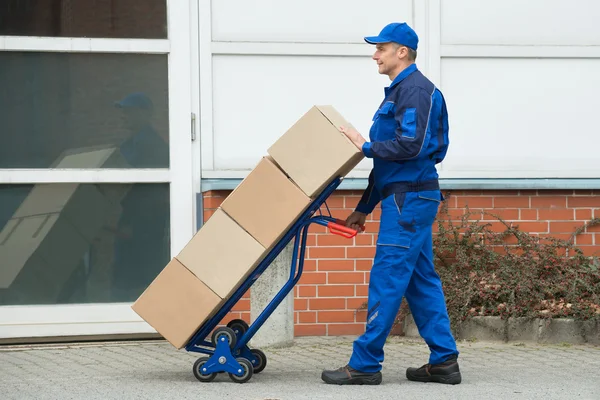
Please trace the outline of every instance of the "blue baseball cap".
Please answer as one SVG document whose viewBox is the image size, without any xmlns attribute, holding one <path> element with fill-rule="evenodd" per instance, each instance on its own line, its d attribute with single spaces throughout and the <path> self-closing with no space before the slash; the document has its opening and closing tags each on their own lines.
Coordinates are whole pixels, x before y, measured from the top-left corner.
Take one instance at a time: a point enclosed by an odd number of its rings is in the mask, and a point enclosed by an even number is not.
<svg viewBox="0 0 600 400">
<path fill-rule="evenodd" d="M 121 100 L 115 103 L 115 106 L 119 108 L 130 108 L 130 107 L 143 109 L 151 111 L 153 110 L 153 104 L 149 97 L 145 94 L 140 92 L 141 93 L 131 93 Z"/>
<path fill-rule="evenodd" d="M 418 37 L 415 31 L 405 23 L 390 23 L 383 28 L 378 36 L 365 37 L 364 39 L 367 43 L 372 44 L 395 42 L 410 48 L 416 51 L 418 46 Z"/>
</svg>

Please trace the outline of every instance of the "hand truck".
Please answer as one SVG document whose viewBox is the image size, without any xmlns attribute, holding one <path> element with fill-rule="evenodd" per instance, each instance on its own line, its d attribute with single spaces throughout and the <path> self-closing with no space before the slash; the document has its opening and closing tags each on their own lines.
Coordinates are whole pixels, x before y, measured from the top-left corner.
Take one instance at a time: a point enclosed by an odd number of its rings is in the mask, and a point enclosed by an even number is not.
<svg viewBox="0 0 600 400">
<path fill-rule="evenodd" d="M 345 226 L 345 221 L 333 218 L 326 201 L 341 183 L 342 177 L 337 177 L 321 192 L 276 245 L 217 312 L 201 326 L 185 347 L 186 351 L 201 353 L 208 355 L 197 359 L 193 366 L 193 374 L 200 382 L 211 382 L 220 373 L 228 373 L 231 380 L 238 383 L 248 382 L 254 374 L 263 371 L 267 363 L 266 355 L 260 350 L 248 348 L 248 343 L 258 330 L 297 283 L 302 274 L 309 226 L 314 223 L 327 227 L 331 233 L 352 239 L 358 232 Z M 288 281 L 251 325 L 240 319 L 231 320 L 226 326 L 214 329 L 225 316 L 294 237 L 295 237 L 290 276 Z M 323 215 L 321 207 L 324 203 L 329 216 Z M 211 341 L 206 340 L 212 330 Z M 314 215 L 318 209 L 320 215 Z"/>
</svg>

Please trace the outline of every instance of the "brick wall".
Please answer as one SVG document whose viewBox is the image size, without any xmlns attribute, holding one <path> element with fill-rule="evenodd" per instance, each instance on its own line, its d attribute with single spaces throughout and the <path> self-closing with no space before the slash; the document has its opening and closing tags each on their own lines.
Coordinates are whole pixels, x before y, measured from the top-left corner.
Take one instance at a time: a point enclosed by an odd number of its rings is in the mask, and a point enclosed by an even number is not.
<svg viewBox="0 0 600 400">
<path fill-rule="evenodd" d="M 348 239 L 327 233 L 324 227 L 313 225 L 307 243 L 308 248 L 303 275 L 294 290 L 295 298 L 295 336 L 360 334 L 364 331 L 365 312 L 356 310 L 367 300 L 369 276 L 375 249 L 380 209 L 376 209 L 367 221 L 366 232 L 352 239 Z M 473 212 L 491 212 L 510 222 L 516 222 L 522 231 L 530 233 L 567 239 L 574 230 L 590 219 L 600 217 L 600 191 L 582 190 L 524 190 L 520 191 L 448 191 L 449 215 L 458 218 L 463 215 L 466 205 Z M 360 197 L 362 191 L 338 191 L 326 202 L 335 218 L 344 218 L 352 212 Z M 600 227 L 595 227 L 577 237 L 576 244 L 588 255 L 600 255 Z M 207 220 L 230 192 L 226 191 L 212 191 L 204 194 L 204 219 Z M 234 308 L 226 319 L 242 318 L 250 322 L 250 302 L 247 294 Z M 482 216 L 482 220 L 493 222 L 491 217 Z"/>
</svg>

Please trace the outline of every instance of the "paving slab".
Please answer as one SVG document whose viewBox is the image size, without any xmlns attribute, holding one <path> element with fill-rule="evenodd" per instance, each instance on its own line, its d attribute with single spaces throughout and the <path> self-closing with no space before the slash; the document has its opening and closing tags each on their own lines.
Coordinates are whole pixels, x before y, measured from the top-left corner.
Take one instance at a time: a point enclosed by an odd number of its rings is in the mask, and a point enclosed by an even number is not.
<svg viewBox="0 0 600 400">
<path fill-rule="evenodd" d="M 319 377 L 324 368 L 335 368 L 345 364 L 351 352 L 353 337 L 303 337 L 294 339 L 294 346 L 283 348 L 263 348 L 269 360 L 266 369 L 244 384 L 233 383 L 226 374 L 221 374 L 211 383 L 201 383 L 192 375 L 192 365 L 198 355 L 175 349 L 165 341 L 108 342 L 104 343 L 0 347 L 0 391 L 2 399 L 124 399 L 254 399 L 258 400 L 291 399 L 454 399 L 600 399 L 600 346 L 586 345 L 483 342 L 460 342 L 460 365 L 463 376 L 462 384 L 454 386 L 406 381 L 404 370 L 410 366 L 419 366 L 427 362 L 428 348 L 420 339 L 390 338 L 386 345 L 382 384 L 378 386 L 341 386 L 324 384 Z"/>
</svg>

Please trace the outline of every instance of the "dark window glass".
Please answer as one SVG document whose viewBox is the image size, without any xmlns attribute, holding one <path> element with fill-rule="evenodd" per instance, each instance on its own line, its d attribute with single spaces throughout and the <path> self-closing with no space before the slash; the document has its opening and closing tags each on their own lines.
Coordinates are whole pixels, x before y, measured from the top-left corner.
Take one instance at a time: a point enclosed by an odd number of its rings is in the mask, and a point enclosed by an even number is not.
<svg viewBox="0 0 600 400">
<path fill-rule="evenodd" d="M 0 185 L 0 305 L 72 304 L 134 301 L 160 272 L 170 259 L 170 239 L 169 188 L 167 184 L 62 184 Z"/>
<path fill-rule="evenodd" d="M 155 39 L 160 38 L 167 38 L 166 5 L 166 0 L 5 0 L 1 0 L 0 5 L 0 35 L 68 37 L 141 38 Z"/>
<path fill-rule="evenodd" d="M 166 55 L 119 54 L 86 54 L 9 52 L 0 52 L 0 168 L 168 168 L 169 149 L 168 112 L 168 68 Z"/>
</svg>

